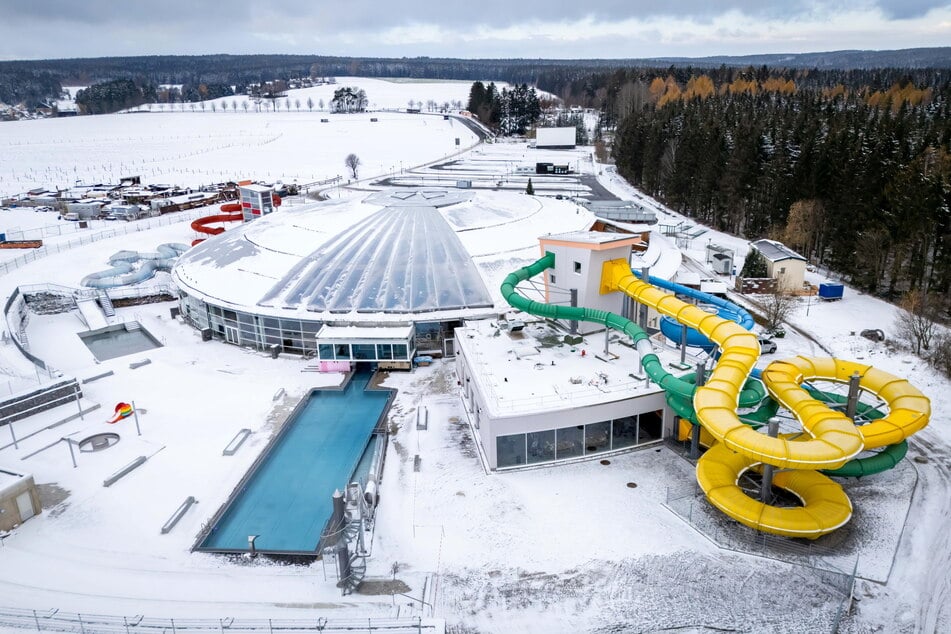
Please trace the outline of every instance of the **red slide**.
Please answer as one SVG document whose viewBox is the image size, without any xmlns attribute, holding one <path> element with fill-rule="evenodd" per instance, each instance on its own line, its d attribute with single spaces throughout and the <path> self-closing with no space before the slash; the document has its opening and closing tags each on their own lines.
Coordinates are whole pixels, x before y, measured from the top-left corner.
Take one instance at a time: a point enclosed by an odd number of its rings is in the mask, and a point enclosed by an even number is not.
<svg viewBox="0 0 951 634">
<path fill-rule="evenodd" d="M 228 203 L 220 205 L 220 211 L 225 213 L 202 217 L 195 220 L 191 223 L 191 227 L 194 231 L 210 235 L 217 235 L 225 231 L 224 227 L 218 226 L 210 227 L 205 225 L 226 222 L 242 221 L 243 217 L 241 204 L 237 202 L 235 203 Z M 203 237 L 192 241 L 191 245 L 195 246 L 204 240 Z"/>
</svg>

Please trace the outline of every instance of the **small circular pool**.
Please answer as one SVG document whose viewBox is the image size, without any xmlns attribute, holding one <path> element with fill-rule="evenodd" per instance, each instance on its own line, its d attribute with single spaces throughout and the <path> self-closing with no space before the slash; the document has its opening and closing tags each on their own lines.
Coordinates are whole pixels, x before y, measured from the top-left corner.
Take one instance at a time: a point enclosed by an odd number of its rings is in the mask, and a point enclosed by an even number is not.
<svg viewBox="0 0 951 634">
<path fill-rule="evenodd" d="M 121 439 L 117 433 L 107 432 L 93 435 L 82 440 L 78 443 L 80 451 L 87 452 L 93 452 L 107 449 L 114 445 Z"/>
</svg>

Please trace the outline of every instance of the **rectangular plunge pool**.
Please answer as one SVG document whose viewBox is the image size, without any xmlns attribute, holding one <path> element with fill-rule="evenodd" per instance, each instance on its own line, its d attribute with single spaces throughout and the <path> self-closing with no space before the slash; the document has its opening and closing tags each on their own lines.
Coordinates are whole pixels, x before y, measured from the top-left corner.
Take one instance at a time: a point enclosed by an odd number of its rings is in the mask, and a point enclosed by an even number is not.
<svg viewBox="0 0 951 634">
<path fill-rule="evenodd" d="M 154 338 L 149 332 L 136 322 L 128 322 L 123 324 L 115 325 L 93 331 L 83 332 L 78 335 L 86 346 L 99 362 L 161 347 L 161 343 Z"/>
</svg>

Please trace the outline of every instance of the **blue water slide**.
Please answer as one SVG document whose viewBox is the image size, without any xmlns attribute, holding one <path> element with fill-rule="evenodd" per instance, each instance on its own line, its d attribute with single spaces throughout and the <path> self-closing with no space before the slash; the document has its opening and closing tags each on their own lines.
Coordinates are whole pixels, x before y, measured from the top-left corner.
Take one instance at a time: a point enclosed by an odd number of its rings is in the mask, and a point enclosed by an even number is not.
<svg viewBox="0 0 951 634">
<path fill-rule="evenodd" d="M 721 318 L 727 319 L 737 323 L 748 330 L 752 330 L 755 323 L 749 312 L 739 306 L 721 298 L 654 276 L 648 276 L 648 282 L 653 285 L 696 300 L 700 303 L 711 306 Z M 681 340 L 683 326 L 671 317 L 663 316 L 660 321 L 661 331 L 667 338 L 678 344 Z M 695 329 L 687 328 L 687 345 L 704 349 L 708 352 L 716 348 L 715 344 Z M 636 270 L 632 270 L 635 276 L 641 278 L 643 274 Z"/>
<path fill-rule="evenodd" d="M 109 258 L 111 268 L 88 275 L 82 279 L 81 285 L 90 288 L 105 289 L 139 283 L 151 278 L 159 271 L 170 271 L 178 257 L 191 247 L 180 243 L 167 243 L 158 246 L 155 252 L 119 251 Z M 143 261 L 137 268 L 136 263 Z"/>
</svg>

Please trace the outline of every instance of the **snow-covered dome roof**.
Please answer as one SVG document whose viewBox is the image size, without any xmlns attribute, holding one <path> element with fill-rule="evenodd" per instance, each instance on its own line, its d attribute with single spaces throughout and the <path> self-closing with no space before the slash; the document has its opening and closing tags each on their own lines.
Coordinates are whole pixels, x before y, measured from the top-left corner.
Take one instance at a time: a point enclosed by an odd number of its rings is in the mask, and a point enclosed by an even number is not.
<svg viewBox="0 0 951 634">
<path fill-rule="evenodd" d="M 538 235 L 589 228 L 595 217 L 571 202 L 516 193 L 444 188 L 397 188 L 303 205 L 288 199 L 280 210 L 247 223 L 224 224 L 226 231 L 195 246 L 180 257 L 171 275 L 182 292 L 214 305 L 264 317 L 284 317 L 323 322 L 381 323 L 415 321 L 414 314 L 427 321 L 493 315 L 498 305 L 506 306 L 498 287 L 506 274 L 538 258 Z"/>
<path fill-rule="evenodd" d="M 454 231 L 434 206 L 422 204 L 421 195 L 405 199 L 373 202 L 394 202 L 331 239 L 299 262 L 261 299 L 260 305 L 287 308 L 303 307 L 309 311 L 338 313 L 361 312 L 404 313 L 492 307 L 492 299 L 476 267 Z"/>
</svg>

